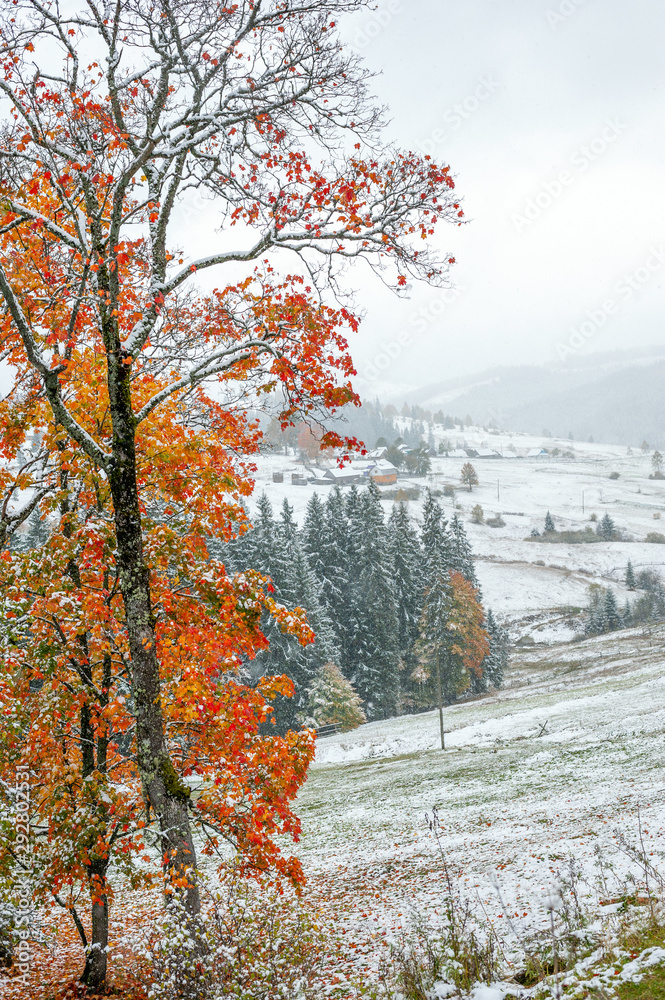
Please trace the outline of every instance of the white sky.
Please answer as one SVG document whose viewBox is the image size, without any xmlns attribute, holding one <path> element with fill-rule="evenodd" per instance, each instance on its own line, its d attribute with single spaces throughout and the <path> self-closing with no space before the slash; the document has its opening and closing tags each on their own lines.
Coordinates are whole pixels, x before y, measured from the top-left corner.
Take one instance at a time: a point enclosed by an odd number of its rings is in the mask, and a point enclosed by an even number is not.
<svg viewBox="0 0 665 1000">
<path fill-rule="evenodd" d="M 606 351 L 665 342 L 663 317 L 665 262 L 665 58 L 665 5 L 655 0 L 437 0 L 381 0 L 375 12 L 366 11 L 341 26 L 345 37 L 381 76 L 374 81 L 374 91 L 393 117 L 387 136 L 401 146 L 427 152 L 451 164 L 470 224 L 461 230 L 441 230 L 441 242 L 459 261 L 452 274 L 459 290 L 444 303 L 439 292 L 415 286 L 410 301 L 401 304 L 377 282 L 358 273 L 355 283 L 367 315 L 352 348 L 364 389 L 383 383 L 424 384 L 500 364 L 521 364 L 575 360 L 573 352 Z M 660 258 L 651 256 L 651 247 L 662 249 Z"/>
<path fill-rule="evenodd" d="M 385 139 L 451 164 L 469 223 L 460 229 L 445 226 L 437 239 L 458 261 L 452 272 L 455 290 L 444 293 L 416 284 L 408 301 L 399 301 L 363 267 L 350 276 L 366 316 L 351 345 L 363 397 L 391 395 L 390 388 L 419 386 L 499 365 L 573 361 L 586 353 L 665 344 L 664 301 L 665 255 L 665 6 L 658 0 L 391 0 L 378 0 L 378 8 L 339 22 L 343 37 L 379 75 L 373 82 L 375 94 L 392 116 Z M 181 206 L 180 232 L 198 245 L 218 243 L 207 204 Z"/>
</svg>

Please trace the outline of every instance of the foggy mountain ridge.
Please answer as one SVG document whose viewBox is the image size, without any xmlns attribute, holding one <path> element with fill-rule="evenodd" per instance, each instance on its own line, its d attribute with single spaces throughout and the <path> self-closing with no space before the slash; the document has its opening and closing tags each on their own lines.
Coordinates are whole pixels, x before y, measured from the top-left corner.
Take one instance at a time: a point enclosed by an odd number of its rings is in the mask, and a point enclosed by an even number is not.
<svg viewBox="0 0 665 1000">
<path fill-rule="evenodd" d="M 663 403 L 665 380 L 665 349 L 655 348 L 635 355 L 625 352 L 579 358 L 574 365 L 513 366 L 499 367 L 469 376 L 442 381 L 400 395 L 400 400 L 421 405 L 433 410 L 442 409 L 463 419 L 469 414 L 476 423 L 485 424 L 492 422 L 502 429 L 537 434 L 547 431 L 560 438 L 571 433 L 576 440 L 587 440 L 591 435 L 595 441 L 639 446 L 645 438 L 653 448 L 665 446 L 665 417 Z"/>
</svg>

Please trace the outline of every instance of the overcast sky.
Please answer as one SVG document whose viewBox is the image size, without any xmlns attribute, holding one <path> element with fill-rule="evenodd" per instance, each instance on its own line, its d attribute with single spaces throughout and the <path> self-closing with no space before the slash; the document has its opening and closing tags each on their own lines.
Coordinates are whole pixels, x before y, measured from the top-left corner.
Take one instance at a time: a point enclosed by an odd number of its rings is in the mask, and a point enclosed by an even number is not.
<svg viewBox="0 0 665 1000">
<path fill-rule="evenodd" d="M 357 282 L 367 314 L 353 351 L 364 390 L 387 383 L 422 384 L 502 364 L 574 361 L 580 354 L 664 343 L 665 233 L 665 6 L 658 0 L 503 0 L 381 0 L 376 12 L 365 11 L 341 27 L 345 38 L 361 53 L 367 65 L 382 74 L 374 82 L 375 93 L 392 114 L 387 138 L 451 164 L 470 224 L 461 230 L 442 229 L 440 239 L 459 261 L 453 270 L 456 292 L 444 294 L 415 286 L 410 301 L 401 303 L 370 279 Z"/>
<path fill-rule="evenodd" d="M 416 284 L 408 301 L 399 301 L 364 268 L 351 276 L 366 317 L 351 344 L 362 395 L 386 398 L 405 389 L 480 371 L 497 364 L 574 363 L 583 355 L 665 343 L 665 4 L 656 0 L 379 0 L 377 8 L 339 22 L 343 37 L 378 75 L 373 83 L 377 99 L 388 107 L 391 118 L 385 139 L 451 164 L 469 223 L 461 228 L 441 227 L 437 239 L 458 261 L 452 272 L 454 288 L 444 293 Z M 194 214 L 184 205 L 182 231 L 204 244 L 214 236 L 207 204 Z"/>
</svg>

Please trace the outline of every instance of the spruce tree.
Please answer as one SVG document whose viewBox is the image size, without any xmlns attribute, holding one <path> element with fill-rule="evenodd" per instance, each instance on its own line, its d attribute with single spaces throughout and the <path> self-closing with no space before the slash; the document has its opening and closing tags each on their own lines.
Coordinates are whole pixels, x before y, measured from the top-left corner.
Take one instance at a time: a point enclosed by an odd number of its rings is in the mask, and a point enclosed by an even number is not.
<svg viewBox="0 0 665 1000">
<path fill-rule="evenodd" d="M 629 559 L 626 566 L 625 579 L 625 584 L 628 589 L 632 591 L 636 590 L 636 583 L 635 576 L 631 561 Z"/>
<path fill-rule="evenodd" d="M 293 516 L 293 509 L 286 498 L 284 498 L 280 514 L 279 531 L 284 542 L 288 545 L 292 544 L 298 533 L 298 527 Z"/>
<path fill-rule="evenodd" d="M 413 646 L 418 637 L 419 621 L 422 609 L 422 556 L 416 530 L 409 516 L 407 506 L 404 500 L 394 504 L 388 523 L 388 538 L 393 564 L 393 583 L 398 622 L 398 643 L 401 656 L 407 667 L 413 665 Z"/>
<path fill-rule="evenodd" d="M 620 628 L 622 624 L 622 618 L 614 592 L 610 588 L 605 592 L 604 605 L 605 631 L 610 631 Z"/>
<path fill-rule="evenodd" d="M 268 614 L 261 623 L 270 647 L 260 653 L 249 668 L 253 675 L 269 675 L 286 674 L 295 686 L 294 698 L 279 696 L 273 701 L 274 717 L 279 733 L 298 726 L 307 702 L 308 692 L 316 673 L 325 661 L 339 661 L 339 648 L 332 624 L 322 604 L 320 583 L 316 580 L 301 542 L 291 505 L 285 500 L 281 509 L 279 519 L 275 520 L 269 499 L 264 492 L 258 500 L 252 528 L 229 547 L 235 570 L 253 568 L 271 578 L 275 600 L 287 608 L 303 607 L 316 637 L 314 642 L 303 647 L 294 638 L 283 633 Z"/>
<path fill-rule="evenodd" d="M 239 562 L 238 569 L 252 568 L 269 577 L 274 588 L 274 597 L 280 603 L 286 605 L 285 593 L 288 582 L 287 554 L 283 542 L 283 535 L 275 521 L 271 504 L 264 492 L 258 500 L 252 529 L 240 538 L 235 557 Z M 262 622 L 262 627 L 270 648 L 259 653 L 251 667 L 251 671 L 260 675 L 270 675 L 289 674 L 289 667 L 294 640 L 283 632 L 266 612 Z M 275 717 L 280 719 L 280 728 L 283 728 L 282 703 L 287 700 L 280 696 L 275 703 Z M 286 717 L 290 714 L 286 708 Z"/>
<path fill-rule="evenodd" d="M 309 500 L 301 534 L 302 544 L 308 558 L 311 569 L 317 579 L 323 584 L 326 575 L 325 568 L 324 548 L 326 531 L 325 514 L 324 506 L 318 493 L 314 492 Z"/>
<path fill-rule="evenodd" d="M 423 590 L 425 591 L 431 587 L 437 574 L 443 570 L 447 571 L 452 565 L 451 544 L 447 529 L 447 523 L 443 515 L 443 511 L 437 500 L 433 497 L 432 492 L 428 489 L 423 506 L 423 522 L 421 532 L 421 542 L 423 553 Z"/>
<path fill-rule="evenodd" d="M 614 522 L 608 513 L 606 513 L 597 527 L 597 533 L 603 540 L 610 541 L 615 539 L 616 535 L 616 530 Z"/>
<path fill-rule="evenodd" d="M 453 701 L 463 687 L 465 675 L 458 658 L 452 658 L 450 654 L 451 638 L 448 625 L 452 603 L 452 590 L 448 572 L 440 559 L 440 555 L 435 555 L 431 562 L 432 581 L 426 592 L 420 627 L 420 638 L 418 644 L 418 651 L 436 685 L 440 687 L 444 703 Z"/>
<path fill-rule="evenodd" d="M 288 518 L 280 533 L 285 559 L 284 579 L 277 595 L 279 601 L 289 608 L 300 607 L 305 608 L 308 622 L 315 635 L 314 642 L 302 647 L 293 637 L 282 636 L 283 640 L 275 644 L 275 653 L 270 659 L 272 672 L 283 672 L 293 681 L 295 693 L 292 698 L 278 697 L 273 704 L 275 718 L 278 728 L 282 732 L 289 728 L 297 728 L 301 721 L 308 702 L 308 693 L 317 673 L 324 663 L 339 661 L 339 650 L 332 624 L 320 600 L 320 586 L 310 568 L 308 560 L 297 534 L 291 533 Z M 283 663 L 278 662 L 278 657 L 284 657 Z"/>
<path fill-rule="evenodd" d="M 8 537 L 8 547 L 13 551 L 25 552 L 38 549 L 48 540 L 49 534 L 47 522 L 40 519 L 39 510 L 37 509 L 32 512 L 24 523 L 21 530 L 12 532 Z"/>
<path fill-rule="evenodd" d="M 555 524 L 552 516 L 550 512 L 551 511 L 547 511 L 544 524 L 544 531 L 547 533 L 552 533 L 556 531 Z"/>
<path fill-rule="evenodd" d="M 330 493 L 325 504 L 323 532 L 320 543 L 318 562 L 320 566 L 321 598 L 334 627 L 341 652 L 341 666 L 344 670 L 348 661 L 349 631 L 349 562 L 348 558 L 349 540 L 349 531 L 344 498 L 339 486 L 335 486 Z M 310 544 L 306 540 L 307 552 L 311 552 Z"/>
<path fill-rule="evenodd" d="M 487 611 L 486 624 L 486 630 L 489 637 L 490 651 L 483 664 L 483 672 L 488 683 L 498 689 L 502 685 L 509 658 L 509 638 L 507 630 L 501 627 L 494 617 L 492 610 Z"/>
<path fill-rule="evenodd" d="M 606 630 L 605 625 L 604 600 L 605 592 L 599 585 L 592 585 L 589 589 L 589 604 L 587 622 L 585 630 L 586 634 L 591 635 L 595 635 L 600 634 Z"/>
<path fill-rule="evenodd" d="M 378 487 L 371 480 L 366 489 L 356 496 L 350 506 L 349 530 L 352 541 L 352 563 L 350 567 L 350 621 L 351 627 L 349 659 L 345 665 L 348 676 L 361 697 L 368 719 L 385 718 L 396 713 L 399 696 L 399 669 L 398 618 L 394 595 L 393 566 L 385 528 Z"/>
<path fill-rule="evenodd" d="M 473 563 L 472 552 L 463 523 L 456 513 L 449 524 L 450 568 L 459 572 L 478 590 L 478 584 Z"/>
</svg>

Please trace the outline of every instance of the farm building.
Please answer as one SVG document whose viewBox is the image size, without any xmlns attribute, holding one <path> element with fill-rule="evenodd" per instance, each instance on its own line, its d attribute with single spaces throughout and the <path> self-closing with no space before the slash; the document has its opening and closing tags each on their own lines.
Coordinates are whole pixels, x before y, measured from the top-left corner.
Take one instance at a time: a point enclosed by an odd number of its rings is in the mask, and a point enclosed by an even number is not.
<svg viewBox="0 0 665 1000">
<path fill-rule="evenodd" d="M 397 482 L 397 469 L 387 459 L 380 459 L 371 463 L 365 471 L 365 475 L 367 475 L 378 485 L 391 485 Z"/>
<path fill-rule="evenodd" d="M 361 480 L 362 474 L 358 469 L 351 468 L 347 466 L 340 468 L 336 466 L 325 471 L 324 475 L 321 480 L 317 480 L 317 482 L 341 485 L 351 485 L 357 483 Z"/>
<path fill-rule="evenodd" d="M 316 467 L 312 467 L 306 469 L 306 475 L 309 482 L 315 485 L 330 485 L 330 480 L 325 478 L 326 469 Z"/>
</svg>

